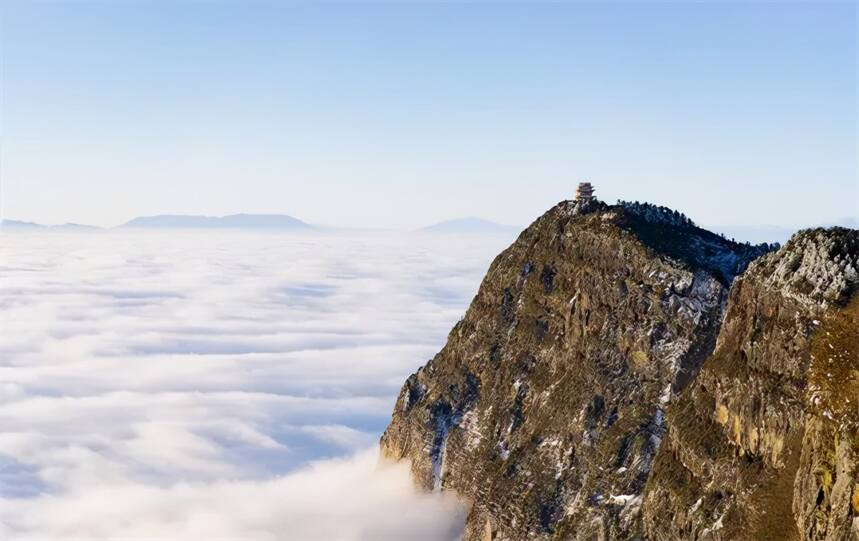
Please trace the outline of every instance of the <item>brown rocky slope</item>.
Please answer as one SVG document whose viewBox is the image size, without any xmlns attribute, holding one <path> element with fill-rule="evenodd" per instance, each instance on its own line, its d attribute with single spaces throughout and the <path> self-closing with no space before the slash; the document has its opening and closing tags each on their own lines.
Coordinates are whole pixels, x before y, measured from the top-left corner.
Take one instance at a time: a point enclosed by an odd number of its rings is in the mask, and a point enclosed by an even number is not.
<svg viewBox="0 0 859 541">
<path fill-rule="evenodd" d="M 685 534 L 671 526 L 662 533 L 656 514 L 658 500 L 644 495 L 648 482 L 665 494 L 665 502 L 685 502 L 669 458 L 665 486 L 659 489 L 651 478 L 655 457 L 664 455 L 665 409 L 696 377 L 701 366 L 715 348 L 731 280 L 767 248 L 736 244 L 699 228 L 674 211 L 649 205 L 562 202 L 538 219 L 495 259 L 464 318 L 453 328 L 444 349 L 408 379 L 397 401 L 392 420 L 380 443 L 384 456 L 409 460 L 415 481 L 425 489 L 453 489 L 472 502 L 464 539 L 626 539 L 644 536 L 646 532 L 684 540 Z"/>
<path fill-rule="evenodd" d="M 835 228 L 810 230 L 796 234 L 785 247 L 754 262 L 732 285 L 725 321 L 714 353 L 704 364 L 697 378 L 666 411 L 667 436 L 659 451 L 645 491 L 642 514 L 647 539 L 786 539 L 835 540 L 859 539 L 859 367 L 859 296 L 857 290 L 859 263 L 859 231 Z"/>
</svg>

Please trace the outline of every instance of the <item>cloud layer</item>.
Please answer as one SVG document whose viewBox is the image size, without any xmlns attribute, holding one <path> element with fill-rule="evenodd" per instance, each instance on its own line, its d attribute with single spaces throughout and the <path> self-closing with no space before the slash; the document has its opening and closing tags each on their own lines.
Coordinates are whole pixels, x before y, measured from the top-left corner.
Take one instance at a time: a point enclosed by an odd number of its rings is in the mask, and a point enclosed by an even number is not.
<svg viewBox="0 0 859 541">
<path fill-rule="evenodd" d="M 509 239 L 478 237 L 463 239 L 413 234 L 278 234 L 166 232 L 86 235 L 0 235 L 0 493 L 0 537 L 15 539 L 90 537 L 309 539 L 452 539 L 461 525 L 463 507 L 448 498 L 415 494 L 402 465 L 378 467 L 374 448 L 404 377 L 440 348 L 452 323 L 462 314 L 491 258 Z"/>
</svg>

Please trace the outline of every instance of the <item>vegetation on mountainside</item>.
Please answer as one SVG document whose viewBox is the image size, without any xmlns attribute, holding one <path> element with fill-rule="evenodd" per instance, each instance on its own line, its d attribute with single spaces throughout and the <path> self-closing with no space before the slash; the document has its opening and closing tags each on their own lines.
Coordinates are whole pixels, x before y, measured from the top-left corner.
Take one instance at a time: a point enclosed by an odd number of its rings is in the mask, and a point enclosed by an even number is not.
<svg viewBox="0 0 859 541">
<path fill-rule="evenodd" d="M 650 204 L 589 202 L 563 202 L 541 216 L 494 260 L 465 316 L 452 330 L 443 349 L 406 381 L 381 444 L 384 456 L 410 460 L 415 481 L 427 489 L 455 490 L 473 503 L 463 538 L 468 541 L 530 539 L 548 540 L 587 539 L 797 539 L 842 541 L 859 512 L 859 446 L 856 441 L 859 394 L 859 303 L 856 299 L 859 232 L 840 229 L 802 231 L 777 252 L 774 245 L 742 245 L 700 228 L 680 213 Z"/>
<path fill-rule="evenodd" d="M 852 433 L 859 447 L 859 294 L 846 307 L 827 315 L 819 322 L 811 344 L 811 361 L 808 392 L 813 411 L 819 415 L 834 422 L 839 429 Z"/>
</svg>

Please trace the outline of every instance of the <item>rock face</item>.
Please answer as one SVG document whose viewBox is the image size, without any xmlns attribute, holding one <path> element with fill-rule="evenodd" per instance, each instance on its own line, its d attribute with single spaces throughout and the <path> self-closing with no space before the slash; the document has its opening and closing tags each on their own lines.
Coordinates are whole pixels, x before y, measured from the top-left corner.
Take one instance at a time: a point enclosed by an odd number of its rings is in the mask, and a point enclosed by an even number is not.
<svg viewBox="0 0 859 541">
<path fill-rule="evenodd" d="M 688 387 L 699 389 L 698 370 L 715 349 L 731 280 L 767 248 L 736 244 L 696 227 L 680 214 L 657 206 L 630 204 L 610 206 L 594 201 L 586 205 L 561 202 L 526 229 L 492 264 L 464 318 L 454 327 L 444 348 L 406 381 L 380 446 L 387 457 L 410 460 L 414 480 L 428 490 L 453 489 L 473 503 L 465 531 L 465 541 L 497 539 L 629 539 L 646 535 L 683 540 L 694 529 L 659 502 L 692 507 L 696 500 L 682 488 L 682 440 L 666 444 L 666 407 L 680 393 L 683 398 L 677 410 L 694 398 Z M 740 457 L 728 443 L 736 414 L 745 413 L 735 396 L 708 386 L 708 392 L 721 392 L 701 409 L 713 438 L 725 437 L 724 451 L 733 464 L 748 460 L 749 452 Z M 771 457 L 773 468 L 792 463 L 784 452 L 793 442 L 774 418 L 761 425 L 753 444 L 742 421 L 739 439 L 748 449 Z M 771 343 L 757 344 L 761 368 L 782 362 L 770 356 Z M 708 501 L 698 507 L 718 519 L 726 504 Z M 795 464 L 816 471 L 827 457 L 809 456 Z M 802 362 L 785 369 L 785 378 L 799 378 Z M 780 267 L 771 255 L 755 269 Z M 741 338 L 719 339 L 720 351 Z M 796 283 L 796 295 L 803 299 L 805 285 Z M 792 312 L 777 315 L 794 325 Z M 664 473 L 654 479 L 654 460 Z M 800 346 L 788 341 L 784 355 Z M 838 482 L 834 473 L 826 502 Z M 736 333 L 745 332 L 742 321 L 737 320 Z M 793 379 L 767 384 L 794 385 Z M 810 293 L 824 296 L 836 293 L 816 290 Z M 743 317 L 754 318 L 747 307 Z"/>
<path fill-rule="evenodd" d="M 859 275 L 859 231 L 835 228 L 804 231 L 794 236 L 785 247 L 754 262 L 732 286 L 726 316 L 715 350 L 696 378 L 666 411 L 667 435 L 657 455 L 644 496 L 642 515 L 647 539 L 785 539 L 842 540 L 859 538 L 859 453 Z"/>
</svg>

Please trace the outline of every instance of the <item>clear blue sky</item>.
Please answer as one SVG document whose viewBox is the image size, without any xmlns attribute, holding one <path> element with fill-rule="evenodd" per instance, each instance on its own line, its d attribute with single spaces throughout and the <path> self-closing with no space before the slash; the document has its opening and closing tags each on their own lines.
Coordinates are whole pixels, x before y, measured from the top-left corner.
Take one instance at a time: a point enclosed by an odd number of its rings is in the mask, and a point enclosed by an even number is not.
<svg viewBox="0 0 859 541">
<path fill-rule="evenodd" d="M 701 223 L 797 225 L 856 215 L 859 202 L 857 168 L 857 12 L 856 3 L 469 3 L 347 3 L 107 1 L 30 3 L 0 0 L 2 210 L 5 217 L 55 223 L 68 221 L 112 225 L 137 215 L 171 213 L 283 212 L 312 222 L 342 225 L 412 227 L 452 217 L 475 215 L 506 223 L 525 224 L 559 200 L 569 197 L 580 179 L 593 181 L 602 199 L 643 199 L 679 208 Z"/>
</svg>

